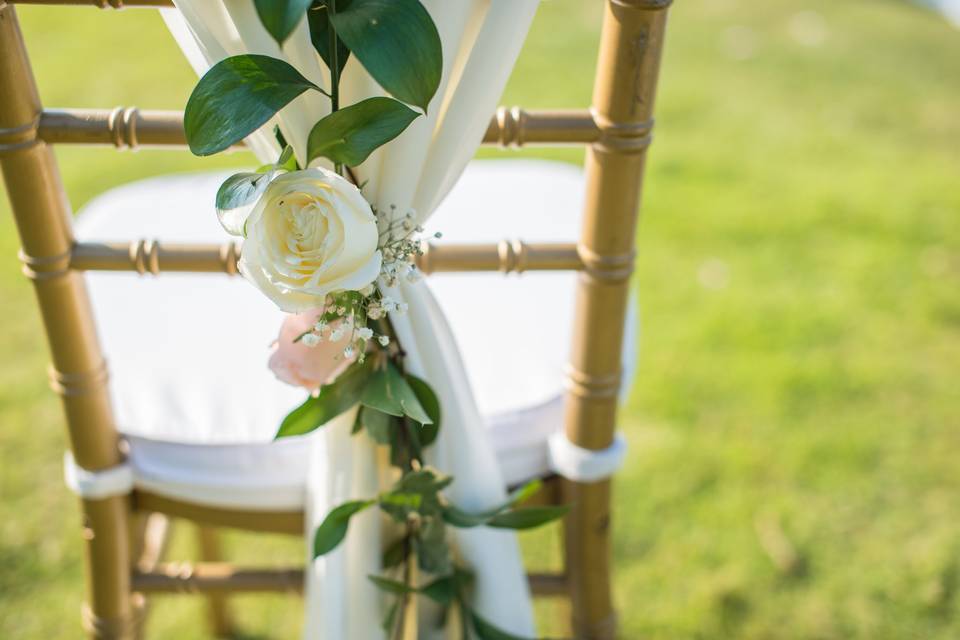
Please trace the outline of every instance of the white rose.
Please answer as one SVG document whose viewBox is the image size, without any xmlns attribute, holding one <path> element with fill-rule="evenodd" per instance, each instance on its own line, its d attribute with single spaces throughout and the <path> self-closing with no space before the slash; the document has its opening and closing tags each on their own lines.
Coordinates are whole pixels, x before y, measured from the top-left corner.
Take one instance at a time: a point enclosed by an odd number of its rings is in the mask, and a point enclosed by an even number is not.
<svg viewBox="0 0 960 640">
<path fill-rule="evenodd" d="M 373 282 L 379 275 L 382 260 L 378 246 L 378 231 L 374 214 L 356 186 L 337 174 L 320 167 L 282 174 L 273 180 L 253 208 L 242 226 L 246 236 L 238 265 L 240 272 L 286 312 L 297 313 L 321 307 L 327 293 L 345 290 L 359 290 Z"/>
</svg>

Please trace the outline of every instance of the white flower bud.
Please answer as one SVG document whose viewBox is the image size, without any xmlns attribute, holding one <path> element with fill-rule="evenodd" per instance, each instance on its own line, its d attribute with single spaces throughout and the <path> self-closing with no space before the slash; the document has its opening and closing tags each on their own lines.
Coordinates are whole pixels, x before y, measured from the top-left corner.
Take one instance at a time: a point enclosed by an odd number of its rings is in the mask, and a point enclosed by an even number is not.
<svg viewBox="0 0 960 640">
<path fill-rule="evenodd" d="M 321 341 L 320 337 L 314 333 L 307 333 L 302 336 L 301 341 L 305 346 L 310 347 L 316 347 Z"/>
<path fill-rule="evenodd" d="M 366 341 L 373 337 L 373 332 L 370 328 L 364 327 L 357 330 L 357 335 L 360 339 Z"/>
<path fill-rule="evenodd" d="M 390 343 L 390 339 L 387 335 L 382 335 L 378 337 L 378 341 L 380 345 L 385 347 Z"/>
<path fill-rule="evenodd" d="M 343 356 L 348 359 L 352 359 L 353 358 L 355 354 L 355 350 L 353 346 L 347 346 L 343 351 Z"/>
<path fill-rule="evenodd" d="M 359 290 L 359 292 L 362 296 L 367 297 L 371 296 L 375 291 L 375 286 L 371 283 Z"/>
</svg>

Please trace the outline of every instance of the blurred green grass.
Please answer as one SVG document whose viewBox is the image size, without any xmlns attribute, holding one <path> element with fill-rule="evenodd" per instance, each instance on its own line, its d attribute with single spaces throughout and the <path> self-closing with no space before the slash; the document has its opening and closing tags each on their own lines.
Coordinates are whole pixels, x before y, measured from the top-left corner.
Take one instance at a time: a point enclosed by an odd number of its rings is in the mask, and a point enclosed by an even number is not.
<svg viewBox="0 0 960 640">
<path fill-rule="evenodd" d="M 960 287 L 960 33 L 930 14 L 895 0 L 766 0 L 685 0 L 672 9 L 639 242 L 637 287 L 643 310 L 642 367 L 622 420 L 633 447 L 617 485 L 615 535 L 616 586 L 623 638 L 954 638 L 960 636 Z M 18 272 L 16 236 L 5 199 L 0 205 L 0 296 L 4 310 L 0 355 L 0 638 L 77 638 L 83 582 L 78 509 L 60 481 L 64 433 L 58 404 L 45 385 L 46 350 L 29 286 Z M 20 8 L 44 101 L 49 106 L 182 108 L 194 80 L 154 11 Z M 502 103 L 536 107 L 588 105 L 599 25 L 599 1 L 545 1 Z M 77 208 L 103 189 L 146 175 L 250 163 L 244 154 L 200 160 L 183 153 L 58 149 L 65 183 Z M 234 609 L 249 637 L 296 637 L 300 605 L 294 596 L 240 597 Z M 201 599 L 158 600 L 150 626 L 153 637 L 206 638 Z M 299 547 L 292 541 L 233 536 L 230 551 L 240 557 L 298 559 Z M 556 539 L 541 533 L 524 543 L 539 566 L 556 559 Z M 576 149 L 511 153 L 581 162 Z M 191 530 L 183 527 L 174 546 L 181 556 L 192 554 Z M 553 608 L 541 607 L 545 630 L 553 629 Z M 785 545 L 797 559 L 773 561 Z"/>
</svg>

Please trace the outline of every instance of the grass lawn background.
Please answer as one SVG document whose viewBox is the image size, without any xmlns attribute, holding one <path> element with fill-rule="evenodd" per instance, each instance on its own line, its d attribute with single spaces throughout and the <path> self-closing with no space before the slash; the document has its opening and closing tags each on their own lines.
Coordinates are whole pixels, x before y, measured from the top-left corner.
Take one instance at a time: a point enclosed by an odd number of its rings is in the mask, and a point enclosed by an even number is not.
<svg viewBox="0 0 960 640">
<path fill-rule="evenodd" d="M 621 423 L 633 446 L 616 491 L 615 547 L 616 587 L 624 638 L 955 638 L 960 636 L 960 84 L 960 33 L 931 14 L 897 0 L 683 0 L 672 9 L 639 242 L 637 286 L 643 308 L 642 363 Z M 62 485 L 63 420 L 45 381 L 46 350 L 29 283 L 19 273 L 15 232 L 5 198 L 0 213 L 0 638 L 78 638 L 83 567 L 77 502 Z M 47 106 L 182 108 L 195 80 L 154 11 L 18 8 Z M 545 1 L 502 103 L 535 107 L 588 106 L 600 19 L 600 0 Z M 69 148 L 57 152 L 75 208 L 107 188 L 141 176 L 251 163 L 244 154 L 201 160 L 176 152 L 126 152 Z M 301 608 L 295 596 L 241 597 L 233 608 L 249 637 L 297 638 Z M 206 638 L 201 598 L 158 599 L 150 625 L 151 637 Z M 289 539 L 230 536 L 234 557 L 297 561 L 301 548 Z M 555 560 L 556 540 L 547 532 L 524 541 L 539 566 Z M 506 153 L 581 162 L 583 153 L 574 149 Z M 192 530 L 179 529 L 173 553 L 192 557 Z M 555 630 L 554 609 L 542 606 L 543 631 Z"/>
</svg>

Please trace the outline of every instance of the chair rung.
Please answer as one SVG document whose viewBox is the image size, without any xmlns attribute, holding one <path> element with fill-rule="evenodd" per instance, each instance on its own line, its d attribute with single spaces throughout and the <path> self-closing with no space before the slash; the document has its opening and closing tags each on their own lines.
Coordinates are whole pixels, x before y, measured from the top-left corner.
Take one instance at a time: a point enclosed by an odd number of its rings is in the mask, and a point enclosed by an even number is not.
<svg viewBox="0 0 960 640">
<path fill-rule="evenodd" d="M 569 595 L 569 588 L 567 576 L 563 574 L 556 573 L 532 573 L 527 576 L 531 591 L 535 596 L 542 597 L 564 597 Z"/>
<path fill-rule="evenodd" d="M 304 573 L 301 568 L 259 569 L 239 569 L 228 563 L 182 563 L 172 562 L 159 564 L 151 571 L 134 571 L 132 575 L 132 590 L 144 593 L 278 592 L 302 592 Z M 544 597 L 558 597 L 568 595 L 568 586 L 566 575 L 537 573 L 528 575 L 528 581 L 533 594 Z"/>
<path fill-rule="evenodd" d="M 239 246 L 235 243 L 216 245 L 161 244 L 157 242 L 141 240 L 130 243 L 77 243 L 73 249 L 70 262 L 71 269 L 87 271 L 135 271 L 142 274 L 158 274 L 162 272 L 187 272 L 236 274 Z M 455 245 L 427 245 L 424 254 L 417 259 L 417 266 L 423 273 L 495 271 L 505 272 L 579 270 L 583 266 L 574 243 L 531 243 L 503 241 L 497 244 Z"/>
<path fill-rule="evenodd" d="M 303 570 L 299 568 L 265 569 L 238 569 L 227 563 L 174 563 L 162 563 L 151 571 L 134 571 L 132 575 L 132 590 L 145 593 L 197 593 L 224 592 L 303 591 Z"/>
<path fill-rule="evenodd" d="M 225 527 L 247 531 L 284 534 L 302 536 L 304 531 L 304 515 L 302 511 L 265 511 L 230 508 L 221 508 L 197 504 L 137 489 L 133 494 L 133 508 L 135 512 L 146 513 L 158 513 L 216 527 Z"/>
<path fill-rule="evenodd" d="M 155 147 L 182 148 L 187 145 L 183 125 L 183 113 L 178 111 L 140 110 L 135 107 L 117 107 L 113 109 L 78 109 L 44 110 L 40 120 L 38 134 L 43 141 L 55 144 L 110 145 L 122 149 L 134 149 L 140 147 Z M 596 141 L 601 133 L 588 110 L 557 110 L 525 111 L 518 107 L 500 107 L 489 124 L 483 140 L 484 144 L 505 147 L 518 147 L 530 145 L 571 144 L 584 144 Z M 232 150 L 244 149 L 243 144 L 237 144 Z"/>
<path fill-rule="evenodd" d="M 102 9 L 111 8 L 115 9 L 130 8 L 150 8 L 173 7 L 173 0 L 5 0 L 9 4 L 16 4 L 74 6 L 86 6 L 97 7 Z"/>
</svg>

